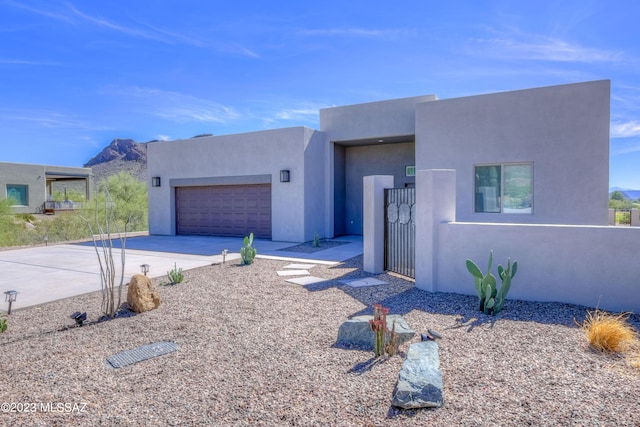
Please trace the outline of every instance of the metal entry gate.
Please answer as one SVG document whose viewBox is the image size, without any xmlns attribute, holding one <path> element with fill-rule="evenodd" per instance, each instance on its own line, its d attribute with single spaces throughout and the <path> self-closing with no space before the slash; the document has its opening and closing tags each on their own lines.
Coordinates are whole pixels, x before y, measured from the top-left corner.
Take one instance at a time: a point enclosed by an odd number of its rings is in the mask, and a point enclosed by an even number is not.
<svg viewBox="0 0 640 427">
<path fill-rule="evenodd" d="M 385 190 L 385 270 L 395 272 L 408 277 L 415 277 L 415 215 L 416 211 L 415 198 L 415 188 L 395 188 Z"/>
</svg>

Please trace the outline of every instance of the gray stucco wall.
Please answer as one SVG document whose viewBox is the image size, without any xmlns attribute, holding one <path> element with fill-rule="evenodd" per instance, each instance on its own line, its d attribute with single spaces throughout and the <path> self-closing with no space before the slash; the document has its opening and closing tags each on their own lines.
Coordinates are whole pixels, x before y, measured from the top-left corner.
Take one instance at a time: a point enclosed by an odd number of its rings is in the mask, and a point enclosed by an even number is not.
<svg viewBox="0 0 640 427">
<path fill-rule="evenodd" d="M 3 199 L 7 198 L 7 185 L 25 185 L 29 188 L 27 189 L 28 205 L 17 205 L 12 208 L 15 213 L 36 213 L 46 199 L 46 182 L 44 166 L 38 165 L 10 163 L 0 163 L 0 197 Z"/>
<path fill-rule="evenodd" d="M 440 239 L 437 255 L 438 275 L 436 291 L 475 295 L 472 276 L 466 271 L 465 262 L 467 258 L 472 259 L 485 273 L 490 249 L 494 251 L 493 274 L 497 276 L 497 264 L 506 266 L 507 258 L 518 261 L 518 270 L 507 298 L 537 301 L 560 301 L 615 311 L 640 311 L 640 293 L 637 289 L 640 270 L 637 260 L 640 237 L 640 228 L 593 226 L 449 223 L 439 225 Z M 618 248 L 628 248 L 622 252 Z"/>
<path fill-rule="evenodd" d="M 325 220 L 326 184 L 325 176 L 326 170 L 324 161 L 325 147 L 325 142 L 324 135 L 320 132 L 305 128 L 305 136 L 306 146 L 304 150 L 304 214 L 305 220 L 304 241 L 308 241 L 313 239 L 315 233 L 317 232 L 320 238 L 328 237 Z"/>
<path fill-rule="evenodd" d="M 386 144 L 363 146 L 345 147 L 345 230 L 346 234 L 362 235 L 363 231 L 363 177 L 373 175 L 389 175 L 394 177 L 394 182 L 397 187 L 404 187 L 406 183 L 415 183 L 415 177 L 405 177 L 406 166 L 410 166 L 415 164 L 414 154 L 415 150 L 415 143 L 408 143 Z"/>
<path fill-rule="evenodd" d="M 319 216 L 323 219 L 324 205 L 324 193 L 305 198 L 305 150 L 316 151 L 323 138 L 317 131 L 302 127 L 297 127 L 230 135 L 205 137 L 174 141 L 152 143 L 148 145 L 148 180 L 155 176 L 161 177 L 162 187 L 152 187 L 149 181 L 149 229 L 151 234 L 166 235 L 175 235 L 175 186 L 187 179 L 200 179 L 204 186 L 209 178 L 235 177 L 245 183 L 253 177 L 259 177 L 262 183 L 264 176 L 271 176 L 272 192 L 272 239 L 278 241 L 302 242 L 308 237 L 308 228 L 313 228 L 315 224 L 305 225 L 305 204 L 320 206 Z M 290 170 L 291 179 L 290 183 L 280 183 L 279 172 L 284 169 Z M 320 169 L 324 170 L 324 157 L 320 154 L 315 161 Z M 320 185 L 324 182 L 320 176 Z M 308 190 L 313 193 L 313 186 Z"/>
<path fill-rule="evenodd" d="M 416 114 L 416 169 L 455 169 L 457 176 L 457 221 L 607 225 L 609 157 L 610 81 L 590 82 L 444 100 L 418 104 Z M 506 214 L 474 213 L 474 164 L 533 162 L 534 186 L 533 214 Z"/>
<path fill-rule="evenodd" d="M 359 139 L 375 137 L 406 135 L 413 135 L 415 131 L 415 112 L 416 104 L 436 100 L 436 95 L 419 96 L 367 103 L 345 106 L 333 107 L 320 110 L 320 131 L 324 132 L 328 141 L 333 141 Z"/>
</svg>

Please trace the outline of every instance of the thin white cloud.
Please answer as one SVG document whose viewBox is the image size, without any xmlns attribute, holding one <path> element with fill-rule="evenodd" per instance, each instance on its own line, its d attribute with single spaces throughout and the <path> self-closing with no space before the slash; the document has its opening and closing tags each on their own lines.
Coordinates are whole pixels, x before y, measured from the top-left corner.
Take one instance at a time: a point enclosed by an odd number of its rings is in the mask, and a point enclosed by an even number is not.
<svg viewBox="0 0 640 427">
<path fill-rule="evenodd" d="M 49 18 L 69 23 L 73 23 L 72 18 L 66 14 L 47 10 L 39 8 L 34 7 L 26 4 L 14 1 L 8 0 L 4 2 L 5 5 L 20 9 L 39 15 Z"/>
<path fill-rule="evenodd" d="M 112 22 L 105 19 L 97 18 L 86 14 L 82 12 L 69 3 L 66 3 L 67 6 L 75 15 L 92 24 L 125 34 L 130 36 L 164 42 L 168 42 L 168 40 L 159 33 L 151 31 L 144 31 L 138 28 L 134 28 L 121 25 Z"/>
<path fill-rule="evenodd" d="M 171 137 L 167 135 L 165 135 L 159 134 L 161 135 L 156 135 L 156 139 L 160 141 L 167 141 L 171 140 Z"/>
<path fill-rule="evenodd" d="M 629 121 L 611 123 L 610 128 L 610 134 L 611 138 L 624 138 L 640 136 L 640 120 L 633 120 Z"/>
<path fill-rule="evenodd" d="M 317 118 L 319 113 L 319 109 L 313 108 L 303 108 L 299 109 L 294 109 L 284 110 L 276 112 L 275 117 L 281 120 L 287 120 L 304 121 Z"/>
<path fill-rule="evenodd" d="M 102 126 L 96 126 L 76 116 L 56 111 L 40 109 L 24 109 L 26 110 L 4 108 L 0 110 L 0 122 L 4 121 L 8 122 L 28 122 L 31 126 L 35 126 L 52 129 L 97 130 L 109 130 L 110 128 Z"/>
<path fill-rule="evenodd" d="M 239 114 L 232 108 L 219 103 L 215 101 L 177 92 L 151 88 L 133 87 L 112 87 L 102 92 L 105 94 L 121 98 L 127 98 L 128 103 L 137 107 L 141 113 L 148 113 L 164 119 L 180 123 L 189 122 L 203 122 L 226 123 L 240 118 Z"/>
<path fill-rule="evenodd" d="M 0 58 L 0 64 L 11 65 L 24 65 L 47 66 L 59 66 L 63 64 L 55 62 L 40 61 L 26 60 L 18 59 L 4 58 Z"/>
<path fill-rule="evenodd" d="M 297 32 L 298 35 L 309 36 L 320 36 L 333 37 L 337 36 L 341 37 L 346 36 L 368 38 L 386 38 L 409 35 L 413 32 L 410 30 L 386 29 L 388 30 L 374 30 L 363 28 L 326 28 L 322 29 L 311 29 L 301 30 Z"/>
<path fill-rule="evenodd" d="M 625 155 L 635 153 L 640 153 L 640 141 L 632 141 L 628 143 L 624 140 L 616 139 L 618 140 L 612 141 L 611 148 L 610 152 L 611 156 Z"/>
<path fill-rule="evenodd" d="M 471 39 L 472 49 L 480 55 L 508 59 L 536 60 L 558 62 L 581 62 L 585 63 L 604 62 L 619 62 L 623 57 L 622 52 L 603 50 L 584 46 L 554 37 L 532 35 L 525 37 L 526 41 L 521 40 L 522 36 L 507 36 L 503 37 Z"/>
<path fill-rule="evenodd" d="M 232 43 L 227 43 L 216 41 L 211 41 L 193 36 L 172 31 L 153 25 L 133 19 L 131 25 L 125 25 L 100 17 L 93 16 L 82 11 L 69 2 L 65 2 L 66 12 L 51 11 L 26 5 L 10 0 L 5 4 L 36 14 L 75 25 L 80 22 L 84 22 L 102 28 L 136 38 L 150 40 L 170 45 L 183 44 L 203 48 L 212 48 L 220 52 L 254 58 L 260 58 L 259 54 L 249 48 Z"/>
</svg>

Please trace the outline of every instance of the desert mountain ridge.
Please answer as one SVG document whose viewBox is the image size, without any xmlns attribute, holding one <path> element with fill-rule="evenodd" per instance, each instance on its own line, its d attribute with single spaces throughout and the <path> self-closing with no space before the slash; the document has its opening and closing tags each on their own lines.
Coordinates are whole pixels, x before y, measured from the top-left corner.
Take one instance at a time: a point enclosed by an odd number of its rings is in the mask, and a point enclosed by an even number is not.
<svg viewBox="0 0 640 427">
<path fill-rule="evenodd" d="M 140 181 L 146 182 L 147 178 L 147 146 L 151 143 L 158 142 L 158 140 L 154 140 L 147 142 L 137 142 L 132 139 L 124 138 L 115 138 L 95 156 L 83 165 L 92 168 L 95 182 L 98 182 L 121 171 L 124 171 L 130 174 Z M 207 133 L 194 136 L 193 138 L 212 136 L 212 134 Z"/>
<path fill-rule="evenodd" d="M 98 182 L 122 171 L 129 173 L 137 179 L 144 182 L 147 180 L 147 143 L 139 143 L 131 139 L 124 139 L 116 138 L 99 153 L 84 164 L 84 167 L 90 167 L 93 172 L 95 182 Z"/>
</svg>

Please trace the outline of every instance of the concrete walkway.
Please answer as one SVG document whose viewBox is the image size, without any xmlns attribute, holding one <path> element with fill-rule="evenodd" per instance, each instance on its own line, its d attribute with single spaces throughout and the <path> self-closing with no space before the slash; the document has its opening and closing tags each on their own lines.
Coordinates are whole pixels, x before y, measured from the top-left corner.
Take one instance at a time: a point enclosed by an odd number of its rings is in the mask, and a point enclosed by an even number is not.
<svg viewBox="0 0 640 427">
<path fill-rule="evenodd" d="M 44 303 L 100 290 L 100 270 L 93 242 L 75 244 L 65 244 L 0 251 L 0 309 L 6 313 L 7 307 L 3 293 L 9 290 L 18 291 L 17 301 L 12 304 L 12 311 Z M 230 251 L 225 260 L 234 262 L 240 258 L 239 251 L 243 245 L 242 238 L 232 238 L 201 236 L 140 236 L 126 239 L 124 281 L 126 285 L 134 274 L 141 273 L 141 264 L 150 264 L 149 276 L 154 278 L 163 276 L 176 265 L 185 270 L 222 262 L 222 249 Z M 344 236 L 336 239 L 349 243 L 313 253 L 300 253 L 283 250 L 297 243 L 255 240 L 253 245 L 258 251 L 258 257 L 305 261 L 317 263 L 335 263 L 362 254 L 362 236 Z M 120 269 L 120 249 L 113 250 L 113 257 L 119 273 Z M 114 248 L 119 245 L 120 241 L 114 241 Z"/>
</svg>

